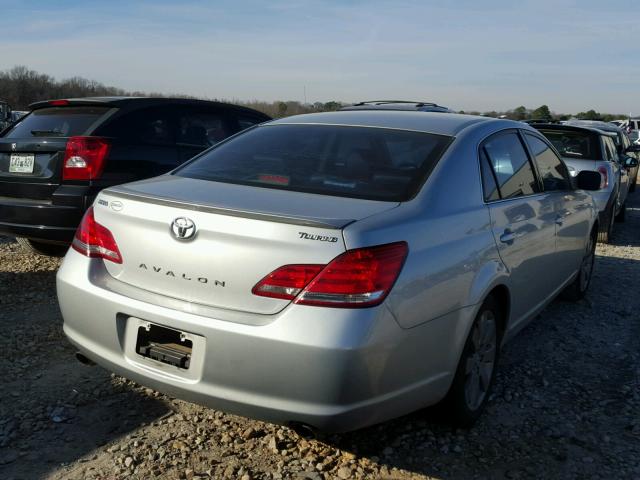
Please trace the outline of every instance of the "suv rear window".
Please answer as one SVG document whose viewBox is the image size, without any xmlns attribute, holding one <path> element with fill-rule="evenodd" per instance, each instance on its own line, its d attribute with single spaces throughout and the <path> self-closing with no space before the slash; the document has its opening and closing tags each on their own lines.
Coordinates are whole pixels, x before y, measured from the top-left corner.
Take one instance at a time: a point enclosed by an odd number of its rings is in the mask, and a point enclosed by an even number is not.
<svg viewBox="0 0 640 480">
<path fill-rule="evenodd" d="M 569 158 L 592 160 L 600 160 L 602 159 L 597 136 L 586 132 L 554 130 L 539 130 L 554 146 L 562 156 Z"/>
<path fill-rule="evenodd" d="M 110 109 L 106 107 L 77 106 L 79 107 L 56 107 L 37 109 L 16 124 L 4 136 L 10 138 L 49 137 L 66 137 L 85 134 L 90 126 Z"/>
<path fill-rule="evenodd" d="M 450 137 L 426 133 L 378 128 L 327 125 L 265 125 L 249 131 L 211 149 L 176 171 L 176 175 L 213 181 L 328 195 L 387 201 L 406 201 L 415 195 L 451 141 Z"/>
</svg>

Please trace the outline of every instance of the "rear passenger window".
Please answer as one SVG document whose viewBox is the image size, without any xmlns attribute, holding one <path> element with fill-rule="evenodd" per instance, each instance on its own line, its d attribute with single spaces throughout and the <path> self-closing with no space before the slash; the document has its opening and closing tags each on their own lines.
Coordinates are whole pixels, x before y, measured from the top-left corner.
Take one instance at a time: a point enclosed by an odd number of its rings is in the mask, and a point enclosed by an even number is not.
<svg viewBox="0 0 640 480">
<path fill-rule="evenodd" d="M 571 188 L 567 178 L 566 168 L 562 162 L 548 145 L 538 138 L 532 135 L 526 134 L 525 137 L 536 162 L 541 180 L 545 191 L 567 190 Z"/>
<path fill-rule="evenodd" d="M 615 147 L 612 140 L 608 137 L 603 137 L 602 136 L 604 143 L 605 151 L 605 159 L 608 161 L 612 162 L 616 162 L 618 161 L 618 157 L 616 152 L 615 151 Z"/>
<path fill-rule="evenodd" d="M 483 148 L 480 153 L 481 171 L 484 195 L 485 202 L 495 201 L 500 199 L 500 193 L 497 186 L 495 176 L 493 172 L 487 156 Z"/>
<path fill-rule="evenodd" d="M 147 109 L 137 110 L 116 119 L 105 128 L 100 134 L 106 136 L 117 137 L 131 144 L 143 144 L 160 145 L 175 144 L 175 135 L 170 116 L 165 108 L 145 108 Z"/>
<path fill-rule="evenodd" d="M 502 198 L 513 198 L 538 193 L 540 190 L 524 147 L 516 133 L 505 133 L 491 138 L 484 143 L 483 148 L 495 175 Z"/>
<path fill-rule="evenodd" d="M 178 142 L 191 145 L 207 147 L 211 146 L 228 137 L 233 133 L 229 127 L 225 118 L 221 114 L 214 112 L 197 112 L 186 112 L 180 115 L 178 121 Z"/>
</svg>

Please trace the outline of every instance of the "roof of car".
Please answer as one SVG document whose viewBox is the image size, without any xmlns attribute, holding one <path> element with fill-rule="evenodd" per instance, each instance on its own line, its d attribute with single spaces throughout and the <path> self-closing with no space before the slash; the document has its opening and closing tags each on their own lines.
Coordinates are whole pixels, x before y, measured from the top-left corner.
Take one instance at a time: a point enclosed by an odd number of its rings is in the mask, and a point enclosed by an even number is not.
<svg viewBox="0 0 640 480">
<path fill-rule="evenodd" d="M 584 126 L 604 131 L 611 132 L 622 132 L 622 129 L 618 126 L 615 125 L 608 122 L 591 120 L 569 120 L 564 123 L 565 125 Z"/>
<path fill-rule="evenodd" d="M 469 126 L 483 123 L 498 122 L 503 124 L 505 128 L 522 128 L 523 124 L 519 122 L 471 115 L 433 112 L 381 110 L 353 110 L 345 111 L 305 114 L 287 117 L 270 122 L 266 125 L 289 124 L 313 124 L 372 127 L 410 130 L 450 136 L 454 136 Z"/>
<path fill-rule="evenodd" d="M 582 125 L 578 125 L 562 123 L 563 124 L 555 123 L 535 123 L 530 126 L 536 129 L 548 130 L 571 131 L 581 132 L 609 136 L 611 135 L 611 132 L 602 130 L 598 127 L 594 126 Z"/>
<path fill-rule="evenodd" d="M 122 107 L 133 105 L 137 107 L 169 104 L 180 105 L 207 106 L 211 107 L 215 106 L 242 110 L 253 113 L 258 113 L 266 119 L 271 118 L 266 115 L 253 109 L 237 105 L 216 101 L 204 100 L 187 98 L 165 97 L 144 97 L 122 96 L 105 96 L 103 97 L 94 97 L 74 98 L 54 100 L 49 100 L 32 103 L 29 107 L 31 110 L 55 106 L 61 106 L 65 105 L 76 106 L 84 105 Z"/>
</svg>

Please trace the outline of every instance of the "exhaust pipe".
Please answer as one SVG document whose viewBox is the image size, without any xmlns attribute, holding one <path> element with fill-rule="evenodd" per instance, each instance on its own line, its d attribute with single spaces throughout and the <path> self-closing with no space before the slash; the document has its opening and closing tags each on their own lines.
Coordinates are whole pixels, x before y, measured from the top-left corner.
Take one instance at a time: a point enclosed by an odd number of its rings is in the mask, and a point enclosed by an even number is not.
<svg viewBox="0 0 640 480">
<path fill-rule="evenodd" d="M 319 437 L 320 433 L 316 428 L 310 425 L 304 423 L 298 422 L 288 422 L 287 426 L 300 436 L 306 439 L 316 439 Z"/>
<path fill-rule="evenodd" d="M 75 355 L 75 356 L 78 361 L 84 365 L 90 366 L 94 366 L 96 362 L 94 362 L 78 351 Z"/>
</svg>

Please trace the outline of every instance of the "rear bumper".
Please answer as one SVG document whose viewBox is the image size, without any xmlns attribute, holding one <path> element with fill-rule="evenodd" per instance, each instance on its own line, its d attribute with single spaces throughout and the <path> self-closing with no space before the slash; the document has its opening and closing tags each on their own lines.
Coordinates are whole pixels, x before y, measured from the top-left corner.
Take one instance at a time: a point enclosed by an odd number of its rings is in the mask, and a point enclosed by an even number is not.
<svg viewBox="0 0 640 480">
<path fill-rule="evenodd" d="M 299 422 L 327 431 L 347 431 L 393 418 L 439 401 L 447 392 L 457 364 L 457 354 L 451 346 L 474 313 L 470 307 L 410 329 L 401 329 L 386 306 L 364 309 L 329 309 L 291 305 L 276 315 L 262 315 L 264 323 L 251 325 L 224 320 L 224 311 L 216 318 L 197 315 L 189 311 L 188 304 L 181 311 L 128 297 L 99 285 L 95 280 L 106 273 L 101 260 L 89 260 L 71 249 L 67 255 L 57 277 L 57 289 L 67 337 L 84 355 L 108 369 L 142 384 L 183 399 L 242 415 L 283 424 Z M 145 321 L 188 333 L 195 338 L 190 368 L 185 370 L 144 358 L 135 352 L 138 328 Z"/>
<path fill-rule="evenodd" d="M 70 243 L 85 210 L 84 201 L 80 202 L 83 206 L 63 205 L 56 205 L 48 201 L 26 200 L 7 197 L 0 197 L 0 234 L 17 237 L 24 237 L 39 240 L 66 243 Z"/>
</svg>

